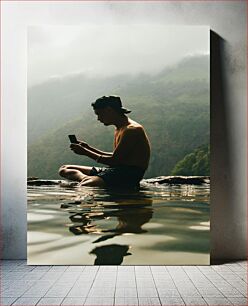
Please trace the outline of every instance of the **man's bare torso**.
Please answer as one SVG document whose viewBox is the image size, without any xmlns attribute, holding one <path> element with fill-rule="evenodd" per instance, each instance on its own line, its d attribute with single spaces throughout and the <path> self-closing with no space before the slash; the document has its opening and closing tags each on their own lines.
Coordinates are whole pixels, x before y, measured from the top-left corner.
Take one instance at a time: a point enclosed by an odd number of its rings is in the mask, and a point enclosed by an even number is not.
<svg viewBox="0 0 248 306">
<path fill-rule="evenodd" d="M 125 165 L 136 166 L 141 168 L 145 170 L 148 167 L 150 155 L 150 145 L 149 140 L 142 125 L 128 118 L 128 125 L 115 130 L 114 143 L 114 153 L 118 153 L 121 158 L 121 165 Z"/>
</svg>

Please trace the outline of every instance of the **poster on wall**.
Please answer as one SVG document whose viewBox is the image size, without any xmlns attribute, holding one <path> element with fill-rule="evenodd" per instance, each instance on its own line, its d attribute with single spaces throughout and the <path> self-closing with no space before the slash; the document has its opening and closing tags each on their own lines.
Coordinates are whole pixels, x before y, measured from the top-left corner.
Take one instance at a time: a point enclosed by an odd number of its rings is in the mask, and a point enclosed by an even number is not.
<svg viewBox="0 0 248 306">
<path fill-rule="evenodd" d="M 210 29 L 206 26 L 163 26 L 147 24 L 138 25 L 87 24 L 80 26 L 28 26 L 28 64 L 27 103 L 28 145 L 27 218 L 28 222 L 27 241 L 28 264 L 35 265 L 208 265 L 210 261 L 210 56 Z"/>
</svg>

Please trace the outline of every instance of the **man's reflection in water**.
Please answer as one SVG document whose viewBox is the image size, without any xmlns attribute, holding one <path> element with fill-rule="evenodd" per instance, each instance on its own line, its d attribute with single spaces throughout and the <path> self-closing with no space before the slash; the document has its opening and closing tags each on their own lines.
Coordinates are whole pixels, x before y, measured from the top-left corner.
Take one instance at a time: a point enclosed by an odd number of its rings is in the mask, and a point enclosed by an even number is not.
<svg viewBox="0 0 248 306">
<path fill-rule="evenodd" d="M 151 219 L 153 214 L 153 210 L 150 208 L 132 208 L 127 210 L 123 209 L 118 211 L 114 213 L 114 216 L 117 217 L 118 223 L 115 229 L 102 230 L 102 233 L 112 233 L 114 234 L 110 234 L 104 235 L 99 238 L 92 243 L 95 243 L 105 241 L 116 236 L 122 235 L 122 234 L 126 233 L 130 233 L 139 234 L 147 232 L 146 230 L 142 229 L 142 226 L 146 223 Z"/>
<path fill-rule="evenodd" d="M 111 245 L 106 245 L 98 247 L 97 247 L 90 252 L 90 254 L 93 254 L 97 256 L 94 262 L 94 265 L 119 265 L 123 262 L 123 258 L 132 254 L 128 253 L 129 247 L 130 246 L 125 245 L 121 245 L 113 244 Z"/>
<path fill-rule="evenodd" d="M 69 227 L 69 229 L 74 235 L 91 234 L 101 234 L 101 236 L 92 243 L 102 242 L 126 233 L 140 234 L 148 232 L 142 228 L 143 225 L 149 222 L 153 215 L 152 202 L 152 198 L 141 197 L 131 199 L 129 198 L 116 199 L 112 202 L 104 202 L 99 205 L 99 203 L 92 203 L 90 207 L 83 204 L 79 208 L 84 211 L 82 212 L 75 213 L 69 217 L 72 222 L 77 224 Z M 118 265 L 122 263 L 125 256 L 132 255 L 128 253 L 129 247 L 128 245 L 122 245 L 113 244 L 96 247 L 89 253 L 97 256 L 95 260 L 95 265 Z M 115 228 L 108 228 L 111 223 L 107 220 L 114 217 L 118 222 Z M 101 229 L 96 220 L 106 220 L 105 224 L 103 229 L 101 221 Z"/>
<path fill-rule="evenodd" d="M 153 212 L 152 208 L 130 208 L 126 210 L 122 209 L 117 211 L 97 213 L 90 213 L 92 214 L 84 213 L 78 213 L 73 215 L 69 217 L 71 221 L 77 223 L 81 223 L 81 225 L 74 225 L 69 227 L 69 229 L 73 234 L 77 235 L 93 233 L 106 233 L 110 232 L 115 233 L 109 238 L 126 233 L 134 233 L 138 234 L 147 232 L 141 227 L 146 223 L 152 218 Z M 98 228 L 96 224 L 92 224 L 92 222 L 98 219 L 100 220 L 109 218 L 110 217 L 117 217 L 118 223 L 116 228 L 106 230 L 104 229 L 102 230 Z M 101 237 L 97 242 L 103 241 L 108 239 Z"/>
<path fill-rule="evenodd" d="M 93 209 L 84 213 L 77 213 L 69 217 L 72 222 L 77 223 L 82 223 L 79 225 L 74 225 L 69 227 L 69 229 L 73 234 L 77 235 L 93 233 L 114 233 L 108 235 L 102 236 L 92 243 L 95 243 L 103 241 L 125 233 L 132 233 L 139 234 L 147 232 L 141 227 L 151 219 L 153 214 L 153 209 L 150 207 L 153 200 L 149 199 L 143 199 L 142 204 L 136 205 L 120 203 L 114 206 L 110 205 L 104 205 L 96 211 Z M 94 222 L 94 221 L 106 219 L 106 227 L 108 224 L 107 219 L 111 217 L 117 217 L 118 223 L 116 227 L 112 229 L 100 229 Z"/>
<path fill-rule="evenodd" d="M 70 232 L 71 232 L 76 235 L 86 234 L 99 232 L 96 225 L 95 224 L 91 224 L 93 220 L 100 219 L 104 219 L 103 215 L 102 215 L 97 218 L 97 214 L 96 216 L 92 216 L 90 217 L 88 213 L 78 213 L 69 217 L 71 221 L 77 223 L 81 223 L 81 225 L 70 226 L 69 228 Z"/>
</svg>

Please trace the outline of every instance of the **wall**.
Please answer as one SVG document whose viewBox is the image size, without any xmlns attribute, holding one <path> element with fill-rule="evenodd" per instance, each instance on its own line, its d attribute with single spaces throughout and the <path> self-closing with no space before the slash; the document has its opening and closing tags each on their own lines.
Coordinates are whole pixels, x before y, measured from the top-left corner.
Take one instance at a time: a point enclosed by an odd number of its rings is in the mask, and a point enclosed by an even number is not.
<svg viewBox="0 0 248 306">
<path fill-rule="evenodd" d="M 211 259 L 238 259 L 245 258 L 247 249 L 246 236 L 247 231 L 246 222 L 246 150 L 247 146 L 246 129 L 246 105 L 247 99 L 246 66 L 246 1 L 186 1 L 124 2 L 117 3 L 110 1 L 103 2 L 71 1 L 31 1 L 2 1 L 2 122 L 1 188 L 1 227 L 3 234 L 3 241 L 2 256 L 6 259 L 19 259 L 26 258 L 26 141 L 26 29 L 27 25 L 57 24 L 62 25 L 77 25 L 87 23 L 125 23 L 143 23 L 177 25 L 208 25 L 217 35 L 212 34 L 211 47 L 213 55 L 212 59 L 211 128 L 212 161 L 211 180 Z M 102 18 L 97 20 L 94 13 L 96 9 L 103 11 Z"/>
</svg>

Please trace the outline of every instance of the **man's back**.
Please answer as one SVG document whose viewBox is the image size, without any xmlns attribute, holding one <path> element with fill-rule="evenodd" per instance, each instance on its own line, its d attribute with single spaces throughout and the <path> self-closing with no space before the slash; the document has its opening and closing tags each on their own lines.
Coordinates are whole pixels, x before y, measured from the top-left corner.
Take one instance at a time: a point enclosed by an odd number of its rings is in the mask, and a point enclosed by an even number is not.
<svg viewBox="0 0 248 306">
<path fill-rule="evenodd" d="M 115 130 L 114 147 L 115 152 L 119 150 L 118 155 L 121 156 L 121 165 L 125 165 L 136 166 L 146 170 L 148 166 L 150 157 L 150 145 L 149 140 L 142 125 L 128 118 L 128 125 Z"/>
</svg>

